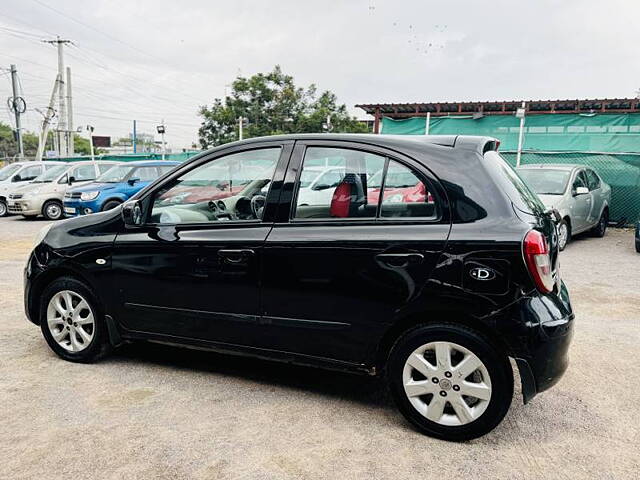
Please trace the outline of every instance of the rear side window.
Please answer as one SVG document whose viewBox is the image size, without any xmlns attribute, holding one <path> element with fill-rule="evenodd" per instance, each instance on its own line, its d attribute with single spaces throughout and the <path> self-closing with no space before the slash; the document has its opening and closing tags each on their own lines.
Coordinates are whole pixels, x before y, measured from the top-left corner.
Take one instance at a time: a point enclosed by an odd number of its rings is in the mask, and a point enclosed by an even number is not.
<svg viewBox="0 0 640 480">
<path fill-rule="evenodd" d="M 298 184 L 295 208 L 293 218 L 302 220 L 313 219 L 369 219 L 374 218 L 389 219 L 407 217 L 433 220 L 437 216 L 434 201 L 425 182 L 418 173 L 397 161 L 388 159 L 384 156 L 345 148 L 308 147 L 306 151 L 302 170 Z"/>
<path fill-rule="evenodd" d="M 486 162 L 487 170 L 498 185 L 508 196 L 515 206 L 521 210 L 535 214 L 541 214 L 545 212 L 545 207 L 535 193 L 533 193 L 508 162 L 507 163 L 497 151 L 489 151 L 484 154 Z"/>
<path fill-rule="evenodd" d="M 574 192 L 576 188 L 581 187 L 588 188 L 588 182 L 584 171 L 579 171 L 574 180 L 572 188 L 573 188 Z"/>
</svg>

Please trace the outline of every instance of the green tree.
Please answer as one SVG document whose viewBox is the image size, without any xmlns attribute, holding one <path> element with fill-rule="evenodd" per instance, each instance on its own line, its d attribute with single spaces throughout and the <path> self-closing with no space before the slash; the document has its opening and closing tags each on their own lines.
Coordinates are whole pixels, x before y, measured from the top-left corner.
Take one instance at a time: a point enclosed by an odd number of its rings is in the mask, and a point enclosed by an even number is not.
<svg viewBox="0 0 640 480">
<path fill-rule="evenodd" d="M 0 122 L 0 158 L 11 158 L 17 155 L 18 151 L 18 145 L 14 135 L 14 131 L 12 127 L 4 123 Z M 30 132 L 23 132 L 23 144 L 25 156 L 32 157 L 36 155 L 38 144 L 38 136 Z"/>
<path fill-rule="evenodd" d="M 199 132 L 200 147 L 207 148 L 237 140 L 239 136 L 238 118 L 242 117 L 247 119 L 248 123 L 243 132 L 244 138 L 289 133 L 315 133 L 325 131 L 324 125 L 329 117 L 332 132 L 343 132 L 364 133 L 368 131 L 367 126 L 348 114 L 346 106 L 338 103 L 336 95 L 329 91 L 318 94 L 315 84 L 305 88 L 297 87 L 292 76 L 284 74 L 278 65 L 270 73 L 259 73 L 248 78 L 238 76 L 233 83 L 231 94 L 223 100 L 216 98 L 210 106 L 202 106 L 198 112 L 203 119 Z"/>
</svg>

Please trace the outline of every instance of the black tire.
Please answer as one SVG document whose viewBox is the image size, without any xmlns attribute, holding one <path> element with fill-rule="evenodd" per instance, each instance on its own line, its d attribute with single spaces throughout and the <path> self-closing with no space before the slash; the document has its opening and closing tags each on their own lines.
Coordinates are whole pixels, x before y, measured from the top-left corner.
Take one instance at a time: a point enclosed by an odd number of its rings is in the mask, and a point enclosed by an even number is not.
<svg viewBox="0 0 640 480">
<path fill-rule="evenodd" d="M 42 210 L 42 214 L 46 220 L 57 220 L 61 219 L 64 215 L 63 205 L 60 201 L 56 200 L 49 200 L 44 203 Z"/>
<path fill-rule="evenodd" d="M 387 379 L 391 393 L 401 413 L 421 432 L 430 436 L 451 441 L 463 441 L 479 437 L 489 432 L 499 424 L 506 414 L 512 401 L 514 384 L 512 369 L 507 355 L 502 352 L 480 333 L 465 326 L 453 324 L 432 324 L 417 327 L 407 332 L 397 340 L 390 354 L 387 369 Z M 455 426 L 447 426 L 427 419 L 410 402 L 405 392 L 403 382 L 403 371 L 407 358 L 420 346 L 437 341 L 450 342 L 466 348 L 478 357 L 487 369 L 491 382 L 491 396 L 485 411 L 476 419 L 466 424 Z"/>
<path fill-rule="evenodd" d="M 566 239 L 563 246 L 560 243 L 560 239 L 559 242 L 559 251 L 563 251 L 570 242 L 571 240 L 571 227 L 569 222 L 565 219 L 563 219 L 558 225 L 558 231 L 559 233 L 561 228 L 566 228 Z"/>
<path fill-rule="evenodd" d="M 635 242 L 635 248 L 636 252 L 640 253 L 640 240 L 636 239 Z"/>
<path fill-rule="evenodd" d="M 107 211 L 117 207 L 123 203 L 117 200 L 108 200 L 103 206 L 101 211 Z"/>
<path fill-rule="evenodd" d="M 7 204 L 4 200 L 0 200 L 0 217 L 4 217 L 8 215 L 8 211 Z"/>
<path fill-rule="evenodd" d="M 93 363 L 111 352 L 112 348 L 110 343 L 101 305 L 91 290 L 83 283 L 73 278 L 67 277 L 60 277 L 46 287 L 41 297 L 39 321 L 42 333 L 50 348 L 61 358 L 68 361 L 80 363 Z M 72 352 L 59 345 L 54 339 L 47 321 L 47 311 L 49 302 L 54 295 L 64 290 L 69 290 L 82 296 L 88 303 L 94 316 L 94 335 L 88 346 L 78 352 Z"/>
<path fill-rule="evenodd" d="M 595 237 L 601 238 L 605 235 L 608 224 L 609 218 L 608 211 L 605 209 L 602 213 L 598 223 L 591 231 L 592 235 Z"/>
</svg>

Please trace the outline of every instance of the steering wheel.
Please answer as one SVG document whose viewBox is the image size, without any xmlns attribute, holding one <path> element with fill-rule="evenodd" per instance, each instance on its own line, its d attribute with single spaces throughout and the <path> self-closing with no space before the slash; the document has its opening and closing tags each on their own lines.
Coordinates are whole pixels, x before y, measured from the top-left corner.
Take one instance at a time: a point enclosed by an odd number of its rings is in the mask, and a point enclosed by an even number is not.
<svg viewBox="0 0 640 480">
<path fill-rule="evenodd" d="M 251 209 L 253 214 L 256 219 L 261 219 L 266 203 L 266 197 L 263 195 L 256 195 L 251 198 Z"/>
</svg>

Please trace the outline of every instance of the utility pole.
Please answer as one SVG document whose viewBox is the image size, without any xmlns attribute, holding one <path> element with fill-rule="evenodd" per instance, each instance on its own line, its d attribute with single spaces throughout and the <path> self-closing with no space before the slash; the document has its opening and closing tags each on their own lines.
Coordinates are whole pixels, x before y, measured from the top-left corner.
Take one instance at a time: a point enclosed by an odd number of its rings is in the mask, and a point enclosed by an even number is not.
<svg viewBox="0 0 640 480">
<path fill-rule="evenodd" d="M 37 161 L 41 161 L 46 144 L 47 140 L 50 123 L 55 113 L 54 107 L 55 97 L 57 92 L 60 87 L 61 81 L 60 75 L 57 75 L 52 92 L 49 104 L 43 120 L 42 130 L 39 139 L 38 147 L 35 159 Z"/>
<path fill-rule="evenodd" d="M 133 120 L 133 136 L 132 140 L 133 148 L 133 153 L 136 154 L 137 152 L 137 137 L 136 124 L 136 120 Z"/>
<path fill-rule="evenodd" d="M 67 136 L 67 151 L 69 156 L 74 156 L 74 140 L 73 117 L 72 96 L 71 75 L 71 71 L 70 67 L 66 67 L 66 76 L 67 82 L 66 86 L 67 90 L 66 92 L 67 108 L 67 119 L 68 123 L 67 128 L 68 135 Z"/>
<path fill-rule="evenodd" d="M 430 120 L 431 112 L 427 112 L 426 118 L 425 131 L 425 135 L 429 135 L 430 125 Z"/>
<path fill-rule="evenodd" d="M 57 135 L 59 150 L 59 156 L 63 157 L 68 155 L 68 140 L 70 133 L 67 129 L 67 116 L 65 96 L 64 79 L 65 74 L 63 50 L 64 45 L 71 43 L 71 40 L 61 40 L 59 36 L 54 40 L 43 41 L 46 43 L 57 45 L 58 61 L 58 73 L 60 80 L 60 87 L 58 93 L 59 102 Z"/>
<path fill-rule="evenodd" d="M 521 162 L 521 156 L 523 144 L 524 125 L 525 119 L 525 102 L 523 101 L 521 105 L 521 108 L 517 109 L 516 113 L 516 117 L 520 118 L 519 135 L 518 140 L 518 144 L 516 160 L 516 167 L 519 167 Z"/>
<path fill-rule="evenodd" d="M 11 63 L 11 75 L 13 96 L 11 100 L 10 107 L 15 116 L 18 150 L 18 155 L 19 159 L 23 159 L 24 153 L 20 115 L 26 111 L 26 104 L 23 98 L 18 96 L 17 70 L 15 65 Z"/>
</svg>

